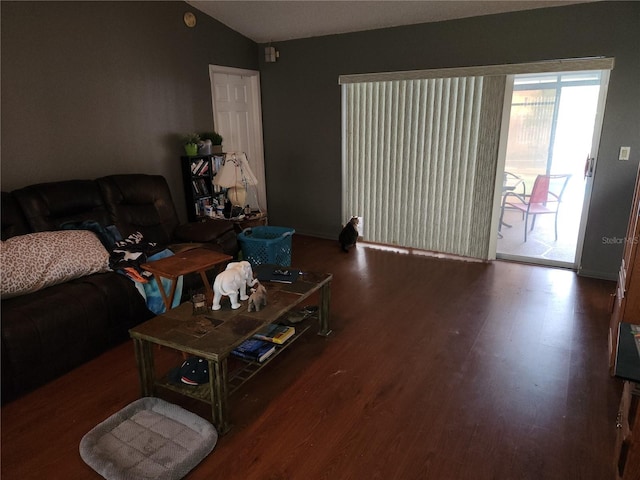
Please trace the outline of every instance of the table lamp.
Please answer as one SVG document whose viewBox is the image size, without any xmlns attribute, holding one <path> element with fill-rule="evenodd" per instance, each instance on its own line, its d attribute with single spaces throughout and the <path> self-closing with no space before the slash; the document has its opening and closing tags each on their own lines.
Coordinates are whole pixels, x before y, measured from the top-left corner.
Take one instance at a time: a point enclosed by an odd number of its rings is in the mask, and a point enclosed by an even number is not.
<svg viewBox="0 0 640 480">
<path fill-rule="evenodd" d="M 227 189 L 227 198 L 231 201 L 233 205 L 238 205 L 242 207 L 246 205 L 247 187 L 250 185 L 256 186 L 258 182 L 249 165 L 245 153 L 226 153 L 224 163 L 221 169 L 216 175 L 213 180 L 214 184 Z"/>
</svg>

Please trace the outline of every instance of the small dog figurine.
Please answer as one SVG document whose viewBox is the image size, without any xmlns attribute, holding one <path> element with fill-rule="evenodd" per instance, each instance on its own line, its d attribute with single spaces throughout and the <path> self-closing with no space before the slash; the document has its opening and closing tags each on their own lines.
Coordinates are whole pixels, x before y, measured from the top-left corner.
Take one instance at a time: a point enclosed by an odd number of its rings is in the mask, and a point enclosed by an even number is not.
<svg viewBox="0 0 640 480">
<path fill-rule="evenodd" d="M 247 312 L 260 311 L 262 307 L 267 305 L 267 293 L 266 289 L 263 285 L 258 283 L 257 288 L 251 288 L 252 293 L 249 298 Z"/>
<path fill-rule="evenodd" d="M 344 227 L 340 233 L 338 239 L 340 244 L 343 251 L 348 252 L 348 249 L 356 244 L 359 234 L 358 230 L 359 218 L 355 216 L 350 219 L 350 220 Z"/>
</svg>

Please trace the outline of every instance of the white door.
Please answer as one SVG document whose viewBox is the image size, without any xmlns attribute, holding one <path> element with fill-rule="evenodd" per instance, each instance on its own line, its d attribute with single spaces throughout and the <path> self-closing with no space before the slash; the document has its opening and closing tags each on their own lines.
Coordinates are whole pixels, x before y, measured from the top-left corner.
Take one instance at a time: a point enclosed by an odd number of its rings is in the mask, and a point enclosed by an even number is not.
<svg viewBox="0 0 640 480">
<path fill-rule="evenodd" d="M 259 72 L 229 67 L 210 65 L 210 71 L 214 124 L 214 128 L 223 138 L 223 147 L 225 152 L 245 152 L 250 166 L 258 181 L 257 192 L 247 191 L 247 200 L 252 206 L 266 212 L 266 193 L 261 113 L 260 86 Z"/>
</svg>

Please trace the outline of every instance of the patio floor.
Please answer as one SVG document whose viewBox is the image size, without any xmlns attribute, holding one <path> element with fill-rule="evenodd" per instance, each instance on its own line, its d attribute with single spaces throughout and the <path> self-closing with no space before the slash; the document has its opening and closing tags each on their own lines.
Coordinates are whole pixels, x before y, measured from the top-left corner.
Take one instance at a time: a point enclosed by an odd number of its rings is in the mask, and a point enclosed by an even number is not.
<svg viewBox="0 0 640 480">
<path fill-rule="evenodd" d="M 527 242 L 524 241 L 524 220 L 521 213 L 513 210 L 506 210 L 504 216 L 504 222 L 512 226 L 510 228 L 503 225 L 501 231 L 502 238 L 498 237 L 497 250 L 498 258 L 502 255 L 524 257 L 535 264 L 538 259 L 542 264 L 546 261 L 574 264 L 580 219 L 581 205 L 570 202 L 563 202 L 558 215 L 558 241 L 555 240 L 554 225 L 554 215 L 539 215 L 536 220 L 534 228 L 531 232 L 532 217 L 529 217 L 527 237 Z"/>
</svg>

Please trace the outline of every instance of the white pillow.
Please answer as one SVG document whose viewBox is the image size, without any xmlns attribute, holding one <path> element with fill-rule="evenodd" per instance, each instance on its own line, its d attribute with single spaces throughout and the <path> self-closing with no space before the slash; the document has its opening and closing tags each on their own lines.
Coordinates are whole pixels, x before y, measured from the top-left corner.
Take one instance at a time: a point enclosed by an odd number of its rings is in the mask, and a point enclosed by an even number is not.
<svg viewBox="0 0 640 480">
<path fill-rule="evenodd" d="M 109 271 L 109 253 L 94 233 L 86 230 L 65 230 L 61 231 L 42 232 L 13 237 L 0 243 L 0 295 L 4 299 L 37 291 L 46 287 L 91 274 Z"/>
</svg>

